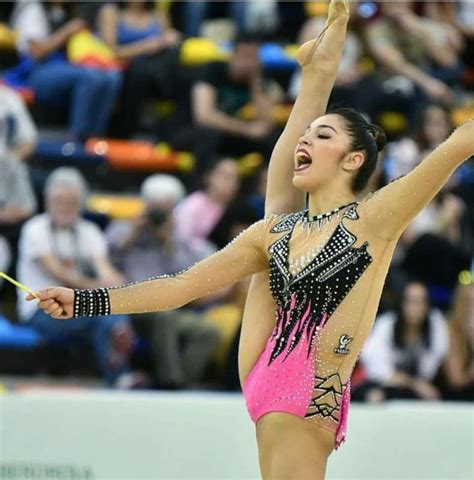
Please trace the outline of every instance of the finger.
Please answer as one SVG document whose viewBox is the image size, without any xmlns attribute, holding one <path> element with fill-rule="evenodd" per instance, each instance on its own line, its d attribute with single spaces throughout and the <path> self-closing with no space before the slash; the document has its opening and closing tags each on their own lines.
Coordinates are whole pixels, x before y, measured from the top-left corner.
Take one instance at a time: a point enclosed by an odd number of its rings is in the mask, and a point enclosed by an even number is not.
<svg viewBox="0 0 474 480">
<path fill-rule="evenodd" d="M 55 287 L 50 287 L 45 289 L 37 291 L 38 298 L 42 301 L 48 300 L 49 299 L 53 299 L 57 297 L 59 293 L 57 288 Z"/>
<path fill-rule="evenodd" d="M 49 314 L 52 318 L 57 319 L 62 319 L 65 312 L 64 311 L 63 307 L 60 305 L 58 305 L 58 307 L 50 313 Z"/>
<path fill-rule="evenodd" d="M 44 309 L 45 313 L 47 313 L 49 315 L 58 309 L 60 306 L 57 302 L 53 302 L 50 307 L 49 307 L 46 309 Z"/>
<path fill-rule="evenodd" d="M 43 300 L 38 303 L 38 307 L 44 310 L 46 310 L 50 308 L 53 303 L 55 303 L 55 300 L 53 299 L 49 299 L 47 300 Z"/>
</svg>

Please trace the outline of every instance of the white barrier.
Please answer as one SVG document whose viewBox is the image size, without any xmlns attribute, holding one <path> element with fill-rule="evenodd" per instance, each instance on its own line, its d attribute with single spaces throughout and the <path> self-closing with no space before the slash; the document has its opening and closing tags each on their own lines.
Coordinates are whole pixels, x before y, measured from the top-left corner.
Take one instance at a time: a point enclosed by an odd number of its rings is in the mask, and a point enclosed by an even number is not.
<svg viewBox="0 0 474 480">
<path fill-rule="evenodd" d="M 240 395 L 197 393 L 127 393 L 95 392 L 7 394 L 0 396 L 0 479 L 89 479 L 112 480 L 172 479 L 259 479 L 254 430 Z M 438 404 L 397 402 L 379 406 L 352 405 L 347 443 L 330 457 L 327 479 L 332 480 L 399 480 L 463 480 L 474 479 L 474 409 L 472 404 Z"/>
</svg>

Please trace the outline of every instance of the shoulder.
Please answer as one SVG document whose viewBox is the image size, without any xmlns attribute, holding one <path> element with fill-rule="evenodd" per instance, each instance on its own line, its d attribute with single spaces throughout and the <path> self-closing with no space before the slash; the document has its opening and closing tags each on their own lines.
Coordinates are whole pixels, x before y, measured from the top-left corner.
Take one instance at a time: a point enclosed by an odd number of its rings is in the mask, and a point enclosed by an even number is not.
<svg viewBox="0 0 474 480">
<path fill-rule="evenodd" d="M 49 226 L 49 219 L 45 212 L 34 216 L 24 223 L 21 231 L 26 232 L 46 231 Z"/>
<path fill-rule="evenodd" d="M 93 236 L 97 238 L 97 237 L 104 238 L 104 234 L 100 228 L 97 225 L 90 221 L 82 218 L 80 218 L 77 223 L 77 228 L 80 235 L 84 235 L 89 237 Z"/>
<path fill-rule="evenodd" d="M 262 220 L 271 233 L 278 233 L 288 231 L 292 229 L 297 222 L 305 218 L 305 211 L 301 211 L 297 212 L 280 214 L 272 214 L 266 217 Z"/>
</svg>

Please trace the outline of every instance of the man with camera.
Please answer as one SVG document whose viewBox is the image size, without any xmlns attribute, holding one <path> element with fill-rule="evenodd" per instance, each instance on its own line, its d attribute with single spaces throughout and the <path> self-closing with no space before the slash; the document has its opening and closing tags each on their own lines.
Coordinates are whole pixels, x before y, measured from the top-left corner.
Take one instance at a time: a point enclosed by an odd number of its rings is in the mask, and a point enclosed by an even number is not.
<svg viewBox="0 0 474 480">
<path fill-rule="evenodd" d="M 166 274 L 175 274 L 189 267 L 200 260 L 208 253 L 201 250 L 185 238 L 180 237 L 177 232 L 173 210 L 175 206 L 185 195 L 184 187 L 177 178 L 167 175 L 156 174 L 147 178 L 141 188 L 141 195 L 145 205 L 144 212 L 132 221 L 116 221 L 108 228 L 107 235 L 114 263 L 125 275 L 126 279 L 131 282 Z M 175 311 L 151 313 L 133 316 L 134 327 L 149 343 L 155 378 L 158 388 L 190 388 L 199 386 L 210 359 L 219 341 L 219 333 L 215 327 L 205 322 L 202 313 L 187 307 Z"/>
</svg>

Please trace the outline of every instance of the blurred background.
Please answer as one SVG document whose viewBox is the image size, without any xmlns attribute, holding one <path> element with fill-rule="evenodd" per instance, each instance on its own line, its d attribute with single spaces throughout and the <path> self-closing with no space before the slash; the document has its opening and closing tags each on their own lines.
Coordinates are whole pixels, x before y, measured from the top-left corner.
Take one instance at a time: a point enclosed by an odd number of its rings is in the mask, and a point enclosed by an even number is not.
<svg viewBox="0 0 474 480">
<path fill-rule="evenodd" d="M 0 2 L 0 268 L 35 290 L 55 283 L 79 289 L 112 286 L 153 276 L 179 272 L 227 244 L 246 227 L 263 217 L 267 167 L 272 148 L 285 124 L 299 87 L 300 77 L 294 57 L 297 45 L 319 34 L 325 23 L 328 2 L 275 1 L 34 1 L 18 0 Z M 221 392 L 238 392 L 237 355 L 241 320 L 248 280 L 175 311 L 133 316 L 99 317 L 77 322 L 55 322 L 41 312 L 8 282 L 0 285 L 0 403 L 12 416 L 4 426 L 0 448 L 0 478 L 5 478 L 31 460 L 37 444 L 21 454 L 6 440 L 15 428 L 16 399 L 37 395 L 66 394 L 65 413 L 80 398 L 99 406 L 105 395 L 131 400 L 126 390 L 140 390 L 136 398 L 166 401 L 196 399 L 202 409 L 216 401 L 233 401 Z M 362 430 L 364 415 L 376 415 L 393 404 L 410 410 L 414 422 L 431 407 L 434 417 L 460 424 L 449 432 L 469 452 L 474 450 L 474 168 L 472 157 L 457 170 L 443 189 L 407 228 L 398 244 L 386 282 L 375 326 L 354 372 L 352 397 Z M 343 58 L 329 104 L 356 108 L 386 130 L 389 141 L 365 195 L 411 170 L 461 123 L 474 116 L 474 1 L 372 2 L 350 0 L 351 16 Z M 464 476 L 437 469 L 440 477 L 417 475 L 339 474 L 344 478 L 474 478 L 473 456 Z M 24 478 L 48 478 L 40 465 L 36 473 Z M 87 477 L 80 478 L 118 478 L 118 473 Z M 387 422 L 396 428 L 397 409 Z M 436 431 L 420 427 L 429 440 Z M 123 478 L 155 478 L 127 473 Z M 37 420 L 25 426 L 25 436 Z M 189 472 L 175 478 L 194 478 Z M 249 479 L 255 470 L 240 475 Z"/>
</svg>

